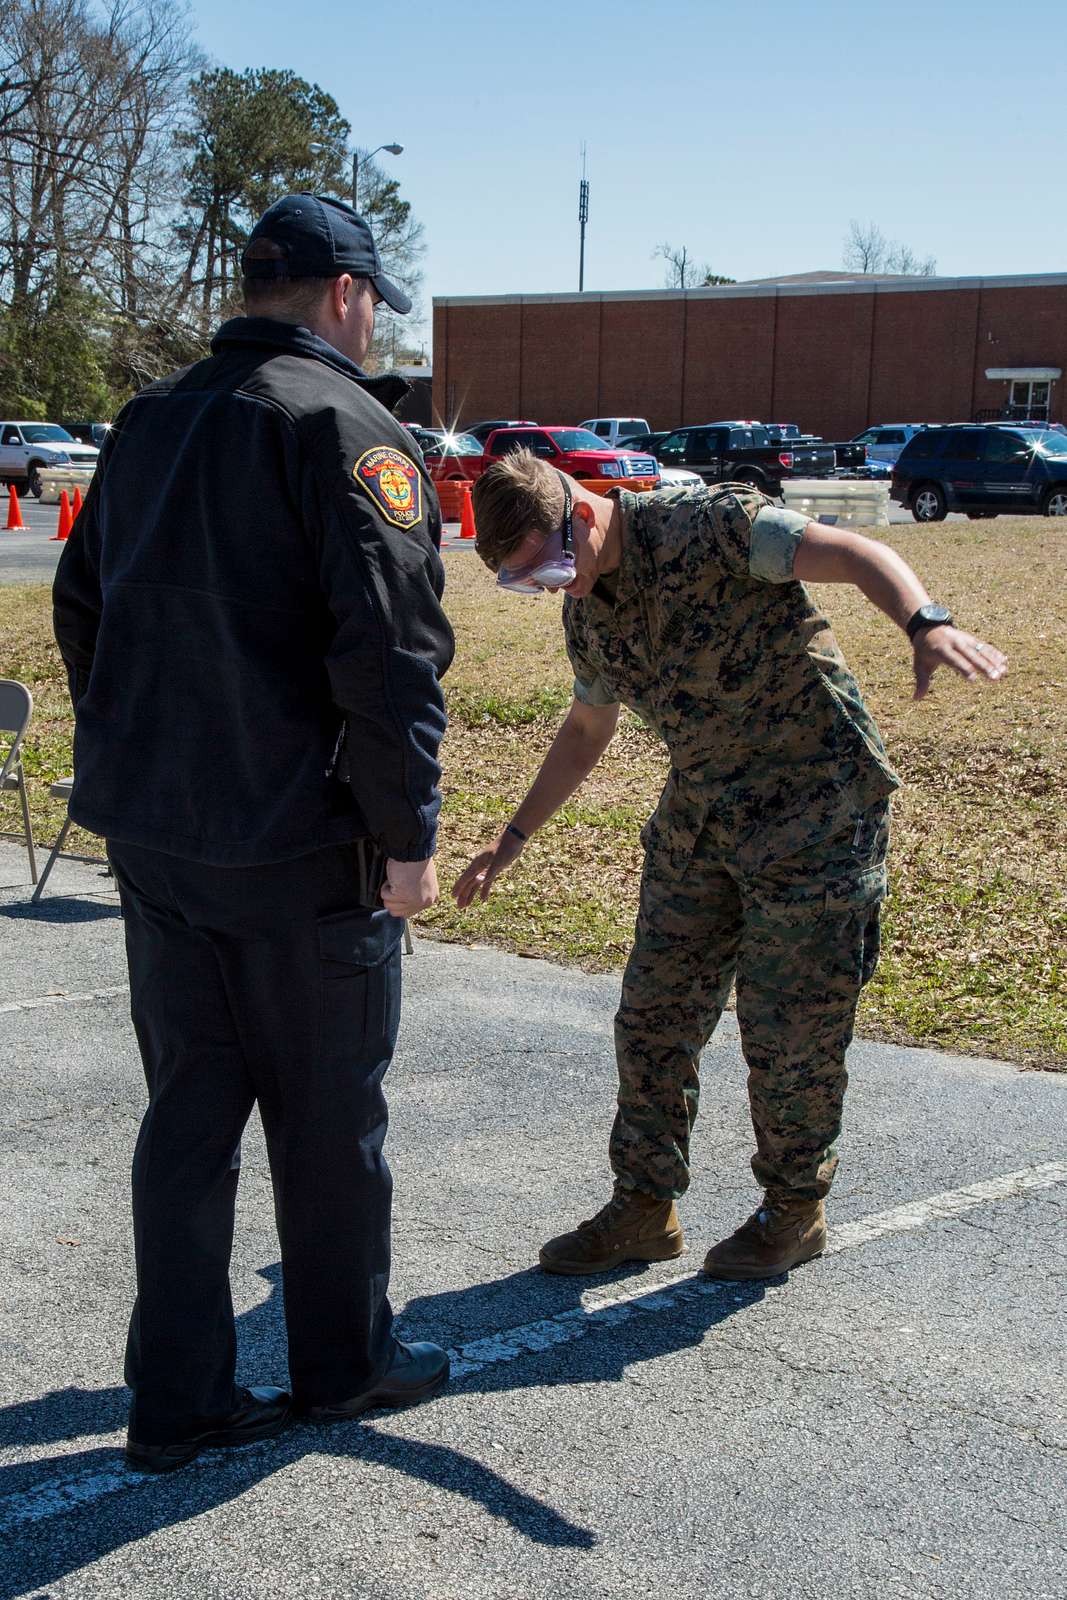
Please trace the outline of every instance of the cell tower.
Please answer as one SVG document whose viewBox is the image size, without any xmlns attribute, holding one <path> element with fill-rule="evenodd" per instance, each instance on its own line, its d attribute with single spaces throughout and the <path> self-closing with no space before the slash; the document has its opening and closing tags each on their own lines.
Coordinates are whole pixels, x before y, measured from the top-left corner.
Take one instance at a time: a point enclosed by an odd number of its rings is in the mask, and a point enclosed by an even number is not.
<svg viewBox="0 0 1067 1600">
<path fill-rule="evenodd" d="M 579 292 L 584 290 L 585 236 L 589 210 L 589 184 L 586 177 L 586 146 L 584 141 L 581 147 L 581 159 L 582 165 L 579 192 L 579 204 L 578 213 L 580 228 Z"/>
</svg>

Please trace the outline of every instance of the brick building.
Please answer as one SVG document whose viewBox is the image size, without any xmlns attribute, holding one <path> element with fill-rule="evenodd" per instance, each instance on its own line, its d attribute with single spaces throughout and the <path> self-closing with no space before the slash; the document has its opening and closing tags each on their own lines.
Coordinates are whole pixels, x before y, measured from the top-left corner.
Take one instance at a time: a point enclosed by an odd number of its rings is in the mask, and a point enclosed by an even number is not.
<svg viewBox="0 0 1067 1600">
<path fill-rule="evenodd" d="M 830 274 L 689 290 L 435 298 L 434 304 L 433 404 L 436 416 L 453 426 L 499 415 L 562 424 L 602 415 L 646 416 L 654 429 L 740 417 L 792 422 L 827 438 L 851 436 L 871 422 L 985 420 L 1013 405 L 1060 422 L 1066 418 L 1062 374 L 1067 365 L 1067 273 L 1024 277 L 966 278 L 859 278 Z"/>
</svg>

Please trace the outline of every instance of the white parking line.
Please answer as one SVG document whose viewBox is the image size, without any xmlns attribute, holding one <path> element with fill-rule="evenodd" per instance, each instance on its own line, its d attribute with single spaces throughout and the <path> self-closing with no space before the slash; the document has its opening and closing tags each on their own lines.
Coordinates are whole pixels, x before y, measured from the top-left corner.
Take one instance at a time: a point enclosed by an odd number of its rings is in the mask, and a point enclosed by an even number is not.
<svg viewBox="0 0 1067 1600">
<path fill-rule="evenodd" d="M 582 1307 L 465 1345 L 452 1353 L 452 1375 L 458 1378 L 481 1369 L 579 1339 L 592 1329 L 621 1322 L 638 1312 L 664 1310 L 684 1300 L 737 1292 L 737 1285 L 703 1278 L 688 1272 L 661 1282 L 652 1291 L 637 1291 L 589 1301 Z M 979 1206 L 1067 1182 L 1067 1161 L 1046 1163 L 887 1210 L 833 1229 L 825 1255 L 838 1253 L 892 1234 L 920 1229 L 934 1221 L 949 1218 Z"/>
<path fill-rule="evenodd" d="M 121 984 L 91 991 L 76 993 L 57 993 L 0 1005 L 0 1014 L 28 1011 L 64 1004 L 75 1004 L 119 996 L 128 993 L 129 984 Z"/>
<path fill-rule="evenodd" d="M 507 1363 L 580 1339 L 592 1330 L 609 1329 L 637 1315 L 653 1314 L 697 1298 L 737 1296 L 740 1285 L 712 1281 L 686 1272 L 659 1284 L 655 1289 L 596 1298 L 593 1290 L 588 1305 L 476 1340 L 450 1351 L 453 1378 L 460 1379 L 491 1366 Z M 1067 1183 L 1067 1160 L 1036 1165 L 890 1209 L 835 1229 L 826 1254 L 836 1254 L 897 1233 L 919 1230 L 936 1221 L 949 1220 L 973 1209 Z M 53 1478 L 24 1492 L 0 1498 L 0 1534 L 75 1509 L 116 1492 L 138 1488 L 153 1480 L 116 1465 Z M 199 1459 L 189 1470 L 211 1467 L 211 1455 Z"/>
</svg>

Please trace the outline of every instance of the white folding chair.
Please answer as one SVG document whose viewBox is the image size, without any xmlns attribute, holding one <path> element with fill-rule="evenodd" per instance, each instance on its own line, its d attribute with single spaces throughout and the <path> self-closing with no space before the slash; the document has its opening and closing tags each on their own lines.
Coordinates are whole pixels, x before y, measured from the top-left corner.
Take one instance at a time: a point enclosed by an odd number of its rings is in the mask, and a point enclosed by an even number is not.
<svg viewBox="0 0 1067 1600">
<path fill-rule="evenodd" d="M 13 740 L 0 770 L 0 791 L 18 791 L 22 807 L 24 842 L 27 848 L 32 882 L 37 883 L 36 863 L 24 770 L 20 753 L 21 742 L 31 719 L 33 704 L 32 694 L 26 686 L 16 680 L 0 680 L 0 738 L 5 734 L 13 735 Z"/>
</svg>

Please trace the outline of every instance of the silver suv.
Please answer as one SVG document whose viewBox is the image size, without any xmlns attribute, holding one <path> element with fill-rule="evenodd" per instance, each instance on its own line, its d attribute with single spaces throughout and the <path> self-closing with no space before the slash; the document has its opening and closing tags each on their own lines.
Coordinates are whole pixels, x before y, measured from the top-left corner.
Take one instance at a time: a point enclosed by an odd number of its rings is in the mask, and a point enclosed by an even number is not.
<svg viewBox="0 0 1067 1600">
<path fill-rule="evenodd" d="M 13 480 L 24 483 L 38 500 L 44 491 L 41 472 L 50 468 L 73 468 L 82 470 L 71 477 L 90 477 L 100 453 L 96 447 L 77 440 L 60 425 L 42 422 L 0 422 L 0 482 Z"/>
<path fill-rule="evenodd" d="M 905 446 L 914 436 L 925 428 L 926 424 L 889 424 L 869 427 L 851 442 L 865 446 L 867 460 L 892 465 L 896 463 Z"/>
</svg>

